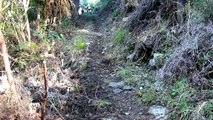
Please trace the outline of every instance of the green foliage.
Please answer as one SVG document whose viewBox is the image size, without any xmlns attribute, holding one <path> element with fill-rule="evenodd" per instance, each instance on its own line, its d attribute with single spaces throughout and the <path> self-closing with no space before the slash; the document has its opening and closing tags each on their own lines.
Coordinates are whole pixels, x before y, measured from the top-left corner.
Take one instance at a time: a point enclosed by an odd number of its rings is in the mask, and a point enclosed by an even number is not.
<svg viewBox="0 0 213 120">
<path fill-rule="evenodd" d="M 99 100 L 98 102 L 100 107 L 103 108 L 104 108 L 111 104 L 108 100 Z"/>
<path fill-rule="evenodd" d="M 83 50 L 86 48 L 86 44 L 84 40 L 81 38 L 80 38 L 76 40 L 76 46 L 78 49 Z"/>
<path fill-rule="evenodd" d="M 180 80 L 182 81 L 177 82 L 175 86 L 173 86 L 175 87 L 171 89 L 171 96 L 175 97 L 175 96 L 179 95 L 185 91 L 182 90 L 184 90 L 186 82 L 185 80 Z"/>
<path fill-rule="evenodd" d="M 113 17 L 118 17 L 120 15 L 120 11 L 121 10 L 118 9 L 114 10 L 113 15 Z"/>
<path fill-rule="evenodd" d="M 37 45 L 36 43 L 32 42 L 20 42 L 16 47 L 16 56 L 14 57 L 18 58 L 18 67 L 22 69 L 26 67 L 25 66 L 29 63 L 34 62 L 41 60 L 40 54 L 40 50 L 41 50 L 43 46 Z"/>
<path fill-rule="evenodd" d="M 0 7 L 4 8 L 3 15 L 3 19 L 0 23 L 0 28 L 4 35 L 7 41 L 8 42 L 13 43 L 9 45 L 12 46 L 14 45 L 14 43 L 18 43 L 22 41 L 30 41 L 30 35 L 28 34 L 30 31 L 28 21 L 28 17 L 26 13 L 28 9 L 27 3 L 25 0 L 25 2 L 21 0 L 9 0 L 7 1 L 2 1 L 2 6 Z M 9 2 L 9 6 L 8 4 Z"/>
<path fill-rule="evenodd" d="M 117 71 L 117 75 L 119 76 L 123 79 L 126 79 L 124 78 L 128 77 L 132 75 L 132 70 L 128 68 L 126 69 L 122 69 Z"/>
<path fill-rule="evenodd" d="M 36 20 L 37 18 L 38 10 L 43 10 L 45 4 L 43 0 L 30 0 L 29 10 L 27 12 L 29 21 L 31 22 Z M 42 13 L 41 15 L 42 19 L 44 16 Z"/>
<path fill-rule="evenodd" d="M 186 120 L 190 119 L 190 116 L 193 111 L 195 107 L 195 103 L 193 102 L 192 101 L 192 97 L 196 92 L 196 90 L 189 86 L 186 80 L 184 79 L 177 81 L 174 86 L 170 89 L 166 91 L 165 91 L 159 99 L 161 101 L 165 104 L 170 108 L 172 109 L 170 116 L 171 119 L 182 118 L 186 119 Z"/>
<path fill-rule="evenodd" d="M 120 29 L 116 31 L 114 39 L 114 43 L 117 45 L 120 45 L 124 43 L 125 41 L 125 39 L 128 33 L 126 30 L 125 30 Z"/>
<path fill-rule="evenodd" d="M 138 90 L 137 93 L 138 96 L 141 101 L 145 103 L 150 103 L 148 104 L 156 102 L 157 96 L 157 92 L 155 90 L 154 85 L 153 87 L 150 83 L 150 86 L 149 86 L 145 89 Z"/>
</svg>

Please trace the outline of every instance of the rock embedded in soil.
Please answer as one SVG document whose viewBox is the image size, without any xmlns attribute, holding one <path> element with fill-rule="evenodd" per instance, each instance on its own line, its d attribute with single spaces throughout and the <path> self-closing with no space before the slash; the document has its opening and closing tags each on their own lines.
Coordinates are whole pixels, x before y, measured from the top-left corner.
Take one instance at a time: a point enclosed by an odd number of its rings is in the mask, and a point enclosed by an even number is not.
<svg viewBox="0 0 213 120">
<path fill-rule="evenodd" d="M 110 81 L 109 86 L 115 88 L 122 87 L 126 84 L 125 83 L 124 81 L 119 81 L 121 82 L 111 82 Z"/>
<path fill-rule="evenodd" d="M 164 90 L 163 86 L 164 86 L 162 81 L 156 81 L 154 84 L 155 90 L 158 91 L 163 91 Z"/>
<path fill-rule="evenodd" d="M 109 117 L 107 118 L 103 118 L 100 120 L 117 120 L 117 118 L 113 117 Z"/>
<path fill-rule="evenodd" d="M 124 91 L 121 89 L 113 89 L 113 93 L 115 94 L 119 94 L 120 93 Z"/>
<path fill-rule="evenodd" d="M 123 90 L 127 90 L 128 91 L 132 90 L 132 87 L 128 86 L 124 86 L 123 89 Z"/>
<path fill-rule="evenodd" d="M 153 57 L 154 55 L 153 60 L 152 58 L 149 62 L 149 65 L 152 67 L 158 68 L 162 66 L 163 66 L 164 60 L 164 54 L 158 53 L 154 53 Z"/>
<path fill-rule="evenodd" d="M 166 107 L 161 106 L 157 105 L 154 105 L 150 107 L 148 111 L 148 113 L 154 115 L 155 117 L 155 119 L 160 120 L 166 120 L 168 116 L 167 115 L 169 111 Z"/>
<path fill-rule="evenodd" d="M 121 20 L 124 22 L 127 22 L 129 19 L 129 17 L 125 17 Z"/>
<path fill-rule="evenodd" d="M 33 77 L 30 77 L 26 80 L 28 81 L 24 84 L 28 87 L 39 87 L 41 84 L 41 82 L 35 81 L 37 80 Z"/>
</svg>

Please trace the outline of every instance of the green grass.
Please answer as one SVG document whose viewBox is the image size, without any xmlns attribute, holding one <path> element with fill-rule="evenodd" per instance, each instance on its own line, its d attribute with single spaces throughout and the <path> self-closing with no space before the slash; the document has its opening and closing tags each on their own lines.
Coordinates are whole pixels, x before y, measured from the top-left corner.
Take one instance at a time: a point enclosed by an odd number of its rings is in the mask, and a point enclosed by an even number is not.
<svg viewBox="0 0 213 120">
<path fill-rule="evenodd" d="M 137 94 L 139 98 L 139 100 L 143 103 L 147 104 L 151 104 L 155 102 L 156 102 L 157 97 L 157 93 L 152 85 L 148 87 L 149 88 L 139 90 L 138 89 Z"/>
<path fill-rule="evenodd" d="M 125 38 L 126 38 L 128 32 L 125 30 L 120 29 L 116 31 L 114 39 L 114 43 L 117 45 L 120 45 L 124 43 L 125 42 Z"/>
<path fill-rule="evenodd" d="M 116 71 L 116 75 L 120 77 L 124 82 L 125 80 L 125 84 L 130 85 L 128 86 L 137 85 L 141 82 L 141 78 L 143 75 L 141 71 L 140 71 L 138 67 L 134 66 L 128 66 L 128 67 L 121 69 L 120 69 Z"/>
<path fill-rule="evenodd" d="M 169 89 L 165 90 L 161 95 L 162 96 L 158 98 L 159 100 L 160 101 L 168 107 L 172 109 L 172 110 L 169 117 L 172 119 L 179 118 L 184 118 L 184 120 L 187 120 L 191 118 L 191 115 L 195 108 L 196 102 L 194 101 L 193 103 L 192 95 L 193 97 L 196 93 L 196 89 L 192 88 L 192 86 L 191 86 L 187 83 L 187 79 L 180 79 L 182 80 L 177 80 L 177 81 L 174 85 L 174 86 Z"/>
</svg>

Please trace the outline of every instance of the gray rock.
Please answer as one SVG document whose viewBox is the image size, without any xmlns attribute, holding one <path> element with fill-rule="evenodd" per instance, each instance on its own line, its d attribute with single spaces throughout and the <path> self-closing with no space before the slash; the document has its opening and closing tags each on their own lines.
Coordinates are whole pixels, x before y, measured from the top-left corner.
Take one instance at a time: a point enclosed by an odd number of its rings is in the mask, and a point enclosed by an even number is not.
<svg viewBox="0 0 213 120">
<path fill-rule="evenodd" d="M 119 81 L 121 82 L 111 82 L 110 81 L 109 86 L 115 88 L 119 87 L 123 87 L 125 84 L 125 82 L 123 81 Z"/>
<path fill-rule="evenodd" d="M 132 90 L 132 87 L 128 86 L 124 86 L 123 89 L 124 90 Z"/>
<path fill-rule="evenodd" d="M 116 94 L 118 94 L 122 92 L 124 90 L 120 89 L 113 89 L 113 93 Z"/>
<path fill-rule="evenodd" d="M 126 22 L 130 19 L 128 17 L 124 17 L 122 20 L 124 22 Z"/>
<path fill-rule="evenodd" d="M 27 86 L 30 87 L 37 87 L 41 85 L 41 83 L 37 81 L 34 77 L 29 77 L 26 83 Z"/>
<path fill-rule="evenodd" d="M 160 120 L 165 120 L 169 117 L 167 115 L 169 111 L 166 107 L 161 106 L 157 105 L 153 105 L 153 106 L 149 108 L 148 113 L 154 115 L 155 117 L 155 119 Z"/>
<path fill-rule="evenodd" d="M 40 108 L 41 110 L 41 104 L 38 102 L 34 103 L 32 103 L 30 104 L 30 108 L 31 108 L 35 111 L 39 110 Z"/>
<path fill-rule="evenodd" d="M 127 116 L 131 114 L 128 112 L 123 113 Z"/>
<path fill-rule="evenodd" d="M 3 94 L 7 92 L 5 91 L 7 91 L 9 87 L 9 83 L 8 83 L 6 75 L 4 75 L 0 77 L 0 94 Z"/>
<path fill-rule="evenodd" d="M 149 65 L 152 67 L 157 67 L 158 68 L 162 66 L 163 66 L 164 60 L 164 54 L 158 53 L 154 53 L 154 55 L 153 59 L 152 59 L 149 61 Z"/>
<path fill-rule="evenodd" d="M 156 81 L 154 84 L 155 90 L 158 91 L 163 91 L 163 82 L 161 81 Z"/>
<path fill-rule="evenodd" d="M 103 118 L 100 120 L 117 120 L 117 118 L 113 117 L 109 117 L 107 118 Z"/>
</svg>

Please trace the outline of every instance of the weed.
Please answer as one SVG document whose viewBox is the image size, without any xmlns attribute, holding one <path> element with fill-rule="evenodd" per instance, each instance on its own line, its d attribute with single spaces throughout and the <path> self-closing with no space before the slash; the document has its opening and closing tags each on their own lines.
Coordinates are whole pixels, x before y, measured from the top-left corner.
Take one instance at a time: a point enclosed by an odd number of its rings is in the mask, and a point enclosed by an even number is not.
<svg viewBox="0 0 213 120">
<path fill-rule="evenodd" d="M 86 48 L 86 44 L 84 40 L 81 38 L 80 38 L 76 40 L 76 47 L 81 50 L 85 49 Z"/>
<path fill-rule="evenodd" d="M 111 104 L 108 100 L 99 100 L 99 102 L 98 102 L 100 107 L 103 108 L 104 108 Z"/>
<path fill-rule="evenodd" d="M 115 34 L 114 41 L 116 45 L 120 45 L 124 43 L 125 41 L 125 39 L 127 32 L 128 31 L 120 29 L 118 30 L 117 30 Z"/>
<path fill-rule="evenodd" d="M 171 107 L 173 111 L 171 111 L 170 116 L 171 120 L 172 119 L 180 118 L 186 120 L 190 119 L 190 116 L 193 111 L 195 104 L 192 100 L 191 98 L 196 92 L 196 90 L 190 87 L 188 84 L 186 79 L 182 79 L 178 81 L 177 81 L 173 87 L 172 88 L 165 91 L 164 92 L 160 98 L 158 98 L 160 101 L 165 102 L 161 104 L 166 104 L 170 109 Z"/>
<path fill-rule="evenodd" d="M 142 89 L 137 91 L 137 95 L 138 95 L 140 100 L 145 103 L 152 103 L 156 101 L 157 97 L 157 92 L 155 90 L 154 86 L 150 85 L 152 86 L 150 86 L 146 89 Z"/>
<path fill-rule="evenodd" d="M 127 69 L 129 68 L 125 69 L 122 69 L 117 71 L 117 75 L 121 77 L 123 79 L 124 79 L 129 76 L 131 76 L 132 73 L 131 69 Z"/>
<path fill-rule="evenodd" d="M 120 11 L 121 10 L 117 9 L 113 12 L 113 17 L 118 17 L 120 15 Z"/>
<path fill-rule="evenodd" d="M 182 80 L 178 82 L 177 83 L 174 88 L 171 89 L 171 96 L 176 97 L 174 96 L 180 95 L 183 91 L 185 87 L 186 82 L 185 84 L 186 81 L 185 80 Z"/>
<path fill-rule="evenodd" d="M 117 71 L 116 73 L 120 78 L 121 76 L 122 81 L 123 79 L 127 85 L 135 85 L 139 83 L 141 78 L 141 75 L 136 68 L 132 67 L 128 67 Z"/>
<path fill-rule="evenodd" d="M 137 85 L 135 84 L 139 83 L 141 76 L 139 75 L 133 75 L 133 76 L 125 80 L 125 83 L 128 85 Z"/>
</svg>

